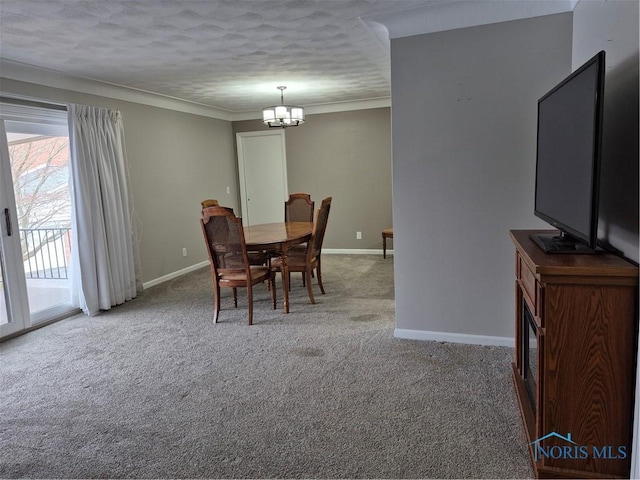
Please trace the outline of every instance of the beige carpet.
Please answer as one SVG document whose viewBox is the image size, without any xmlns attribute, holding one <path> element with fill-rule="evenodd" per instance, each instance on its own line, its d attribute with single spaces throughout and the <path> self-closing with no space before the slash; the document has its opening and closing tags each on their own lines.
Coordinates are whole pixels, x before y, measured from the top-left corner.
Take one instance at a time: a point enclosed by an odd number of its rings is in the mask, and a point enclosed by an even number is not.
<svg viewBox="0 0 640 480">
<path fill-rule="evenodd" d="M 246 300 L 241 289 L 239 309 L 233 309 L 229 291 L 224 292 L 220 324 L 212 325 L 211 282 L 207 268 L 150 289 L 134 300 L 92 319 L 79 315 L 0 344 L 0 478 L 532 478 L 526 442 L 510 377 L 513 349 L 394 339 L 393 260 L 374 256 L 324 255 L 325 295 L 316 294 L 317 305 L 310 305 L 298 275 L 294 277 L 289 316 L 270 309 L 267 288 L 257 286 L 253 327 L 246 325 Z"/>
</svg>

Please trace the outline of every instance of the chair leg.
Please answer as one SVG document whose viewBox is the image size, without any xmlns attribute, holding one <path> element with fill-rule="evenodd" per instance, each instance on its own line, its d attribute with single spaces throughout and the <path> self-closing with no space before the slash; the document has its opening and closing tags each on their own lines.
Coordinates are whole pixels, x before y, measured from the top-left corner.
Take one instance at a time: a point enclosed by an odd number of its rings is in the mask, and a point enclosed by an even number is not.
<svg viewBox="0 0 640 480">
<path fill-rule="evenodd" d="M 303 287 L 306 286 L 306 276 L 305 272 L 302 272 L 302 283 Z"/>
<path fill-rule="evenodd" d="M 214 295 L 214 323 L 217 323 L 219 315 L 220 307 L 220 289 L 218 285 L 214 285 L 213 291 Z"/>
<path fill-rule="evenodd" d="M 267 289 L 270 290 L 271 288 L 275 288 L 275 274 L 271 267 L 271 258 L 269 254 L 267 254 L 267 258 L 266 265 L 268 270 L 273 276 L 273 278 L 268 279 L 267 284 Z"/>
<path fill-rule="evenodd" d="M 251 325 L 253 324 L 253 300 L 252 289 L 252 285 L 248 282 L 247 288 L 248 308 L 248 324 Z"/>
<path fill-rule="evenodd" d="M 383 258 L 386 259 L 386 237 L 384 233 L 382 234 L 383 246 Z"/>
<path fill-rule="evenodd" d="M 318 284 L 320 288 L 322 294 L 326 294 L 322 283 L 321 268 L 321 264 L 320 257 L 318 257 L 316 267 L 317 276 Z"/>
<path fill-rule="evenodd" d="M 272 306 L 274 310 L 277 308 L 276 290 L 275 279 L 275 272 L 271 271 L 271 277 L 268 282 L 271 292 L 272 302 Z"/>
<path fill-rule="evenodd" d="M 238 305 L 237 298 L 237 288 L 235 287 L 233 287 L 233 294 L 234 306 L 236 309 Z"/>
<path fill-rule="evenodd" d="M 303 274 L 306 279 L 306 285 L 309 298 L 312 304 L 315 304 L 315 301 L 313 293 L 311 278 L 310 269 L 306 269 L 303 273 Z"/>
</svg>

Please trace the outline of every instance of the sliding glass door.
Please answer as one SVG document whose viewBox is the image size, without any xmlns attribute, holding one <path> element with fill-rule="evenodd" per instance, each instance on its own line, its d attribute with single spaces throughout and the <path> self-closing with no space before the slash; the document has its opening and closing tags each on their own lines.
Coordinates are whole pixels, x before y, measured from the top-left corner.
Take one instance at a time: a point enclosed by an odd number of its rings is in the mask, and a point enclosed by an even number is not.
<svg viewBox="0 0 640 480">
<path fill-rule="evenodd" d="M 14 235 L 13 225 L 17 224 L 17 220 L 11 180 L 11 173 L 7 137 L 4 122 L 0 121 L 0 205 L 1 209 L 0 228 L 2 232 L 0 236 L 0 265 L 2 273 L 2 304 L 0 308 L 0 336 L 7 336 L 28 328 L 31 324 L 28 314 L 28 306 L 26 294 L 26 285 L 23 271 L 21 265 L 20 247 L 17 235 Z"/>
<path fill-rule="evenodd" d="M 69 182 L 69 144 L 65 112 L 50 113 L 41 119 L 33 115 L 22 117 L 16 113 L 7 116 L 3 105 L 2 126 L 0 133 L 1 148 L 0 153 L 0 202 L 2 206 L 2 289 L 3 298 L 0 307 L 0 337 L 14 334 L 72 311 L 70 293 L 71 217 L 71 206 Z"/>
</svg>

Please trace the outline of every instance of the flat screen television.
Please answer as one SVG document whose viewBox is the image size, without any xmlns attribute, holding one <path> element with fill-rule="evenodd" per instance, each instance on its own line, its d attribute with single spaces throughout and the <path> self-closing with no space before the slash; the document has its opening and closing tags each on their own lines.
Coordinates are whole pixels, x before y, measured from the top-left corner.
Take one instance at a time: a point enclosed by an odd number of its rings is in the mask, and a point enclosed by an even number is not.
<svg viewBox="0 0 640 480">
<path fill-rule="evenodd" d="M 605 52 L 601 51 L 538 100 L 536 173 L 535 180 L 535 203 L 534 214 L 559 230 L 558 234 L 542 234 L 532 235 L 532 239 L 547 253 L 592 253 L 598 250 L 597 241 L 599 182 L 602 133 L 605 67 Z"/>
</svg>

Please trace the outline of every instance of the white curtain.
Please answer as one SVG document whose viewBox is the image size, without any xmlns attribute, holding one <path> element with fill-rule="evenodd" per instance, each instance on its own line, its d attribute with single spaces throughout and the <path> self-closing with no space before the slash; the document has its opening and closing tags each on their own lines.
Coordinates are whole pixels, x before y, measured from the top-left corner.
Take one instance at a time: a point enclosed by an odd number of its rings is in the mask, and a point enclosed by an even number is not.
<svg viewBox="0 0 640 480">
<path fill-rule="evenodd" d="M 122 117 L 119 111 L 81 105 L 72 104 L 68 106 L 69 124 L 70 158 L 72 185 L 74 250 L 72 256 L 72 303 L 90 316 L 134 298 L 142 288 L 138 248 L 133 221 L 133 206 L 129 186 Z"/>
</svg>

